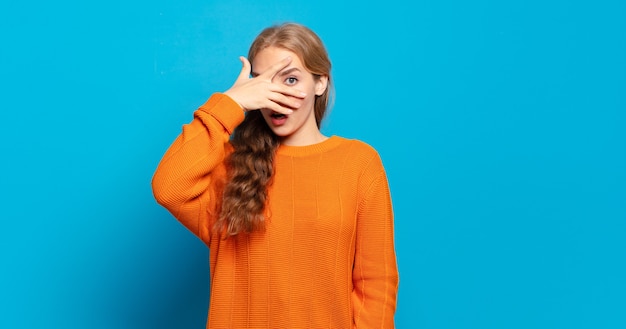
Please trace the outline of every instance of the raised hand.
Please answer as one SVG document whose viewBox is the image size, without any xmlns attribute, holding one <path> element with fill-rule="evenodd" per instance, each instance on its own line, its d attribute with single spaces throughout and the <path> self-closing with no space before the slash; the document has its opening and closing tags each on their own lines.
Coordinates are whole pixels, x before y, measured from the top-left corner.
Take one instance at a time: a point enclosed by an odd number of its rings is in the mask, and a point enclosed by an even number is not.
<svg viewBox="0 0 626 329">
<path fill-rule="evenodd" d="M 291 114 L 293 111 L 301 106 L 301 100 L 307 95 L 293 87 L 271 82 L 275 75 L 290 64 L 292 60 L 291 57 L 287 57 L 273 65 L 269 69 L 255 77 L 250 78 L 251 70 L 251 64 L 243 55 L 240 59 L 242 63 L 242 69 L 237 79 L 231 88 L 223 92 L 235 101 L 246 111 L 255 110 L 263 108 L 269 109 L 284 114 Z"/>
</svg>

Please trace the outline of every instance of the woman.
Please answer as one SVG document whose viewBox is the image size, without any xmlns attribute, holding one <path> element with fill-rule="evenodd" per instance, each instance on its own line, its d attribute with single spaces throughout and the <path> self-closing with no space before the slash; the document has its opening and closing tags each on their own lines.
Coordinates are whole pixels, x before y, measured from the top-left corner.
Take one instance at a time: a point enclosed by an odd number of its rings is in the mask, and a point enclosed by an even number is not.
<svg viewBox="0 0 626 329">
<path fill-rule="evenodd" d="M 194 117 L 166 152 L 155 173 L 152 183 L 155 199 L 210 248 L 211 293 L 207 328 L 393 328 L 398 279 L 393 240 L 393 213 L 387 181 L 382 163 L 376 151 L 363 142 L 322 134 L 319 127 L 331 99 L 331 64 L 323 44 L 316 34 L 304 26 L 291 23 L 265 29 L 252 43 L 247 59 L 242 57 L 242 70 L 234 85 L 225 92 L 214 94 L 194 113 Z"/>
</svg>

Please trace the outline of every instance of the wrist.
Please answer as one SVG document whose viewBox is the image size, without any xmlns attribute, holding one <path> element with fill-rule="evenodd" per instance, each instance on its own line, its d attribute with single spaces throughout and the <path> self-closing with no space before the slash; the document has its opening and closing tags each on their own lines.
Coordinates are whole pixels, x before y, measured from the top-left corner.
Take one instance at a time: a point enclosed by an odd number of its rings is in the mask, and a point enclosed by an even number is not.
<svg viewBox="0 0 626 329">
<path fill-rule="evenodd" d="M 230 91 L 231 90 L 228 90 L 222 93 L 222 94 L 226 96 L 232 100 L 234 102 L 245 112 L 247 112 L 246 108 L 234 97 Z"/>
</svg>

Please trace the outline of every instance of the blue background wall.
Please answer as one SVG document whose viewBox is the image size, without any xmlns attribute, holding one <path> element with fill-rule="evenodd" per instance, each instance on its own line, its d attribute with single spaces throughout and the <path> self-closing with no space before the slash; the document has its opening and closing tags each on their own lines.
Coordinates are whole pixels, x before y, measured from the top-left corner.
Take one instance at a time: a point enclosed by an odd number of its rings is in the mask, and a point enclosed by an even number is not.
<svg viewBox="0 0 626 329">
<path fill-rule="evenodd" d="M 208 296 L 208 250 L 151 199 L 150 178 L 161 156 L 193 111 L 214 92 L 228 89 L 239 71 L 238 55 L 245 55 L 254 36 L 266 25 L 293 20 L 309 25 L 325 40 L 334 64 L 337 100 L 324 132 L 365 140 L 379 150 L 387 168 L 395 206 L 397 246 L 401 283 L 396 319 L 398 328 L 626 328 L 626 4 L 622 1 L 400 1 L 368 2 L 314 1 L 133 1 L 66 1 L 1 2 L 0 7 L 0 178 L 1 196 L 0 263 L 0 328 L 203 328 Z"/>
</svg>

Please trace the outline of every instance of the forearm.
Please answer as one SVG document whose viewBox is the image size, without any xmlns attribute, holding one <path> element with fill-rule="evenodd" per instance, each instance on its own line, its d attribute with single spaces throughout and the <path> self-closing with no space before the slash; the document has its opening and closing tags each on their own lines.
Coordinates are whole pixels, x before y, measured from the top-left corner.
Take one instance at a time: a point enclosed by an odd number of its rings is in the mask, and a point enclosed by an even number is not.
<svg viewBox="0 0 626 329">
<path fill-rule="evenodd" d="M 243 112 L 238 105 L 226 96 L 217 93 L 195 112 L 193 120 L 188 124 L 184 125 L 181 133 L 167 150 L 157 168 L 152 181 L 153 192 L 157 202 L 166 208 L 178 219 L 193 232 L 199 236 L 199 215 L 202 207 L 206 206 L 208 193 L 211 183 L 211 174 L 223 161 L 227 153 L 229 137 L 233 130 L 243 119 Z"/>
<path fill-rule="evenodd" d="M 357 236 L 355 258 L 355 264 L 353 272 L 353 293 L 356 328 L 393 328 L 399 277 L 397 267 L 394 245 L 393 222 L 393 214 L 390 196 L 385 175 L 381 174 L 367 193 L 367 198 L 359 212 L 357 227 Z"/>
</svg>

